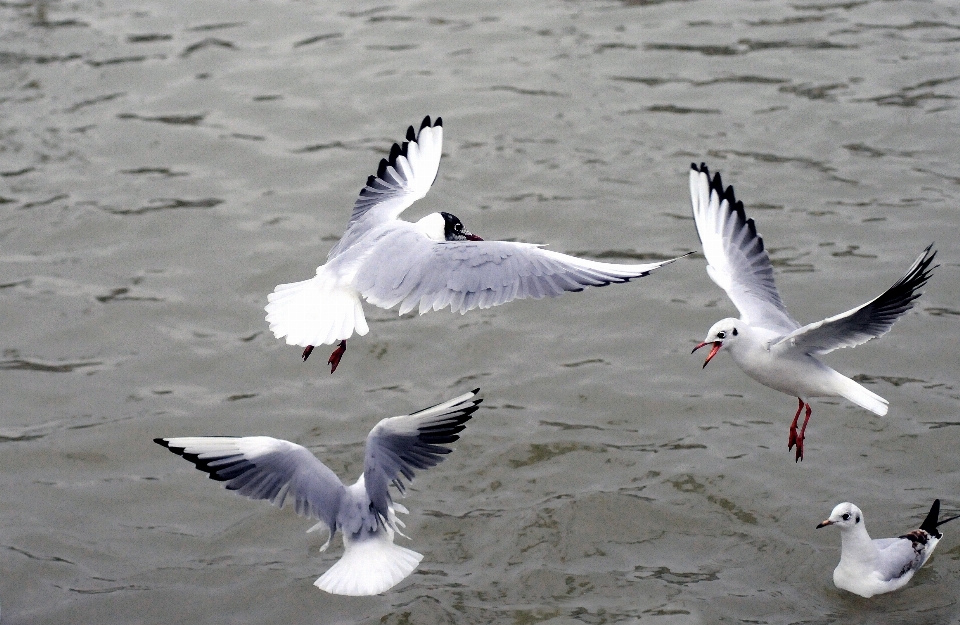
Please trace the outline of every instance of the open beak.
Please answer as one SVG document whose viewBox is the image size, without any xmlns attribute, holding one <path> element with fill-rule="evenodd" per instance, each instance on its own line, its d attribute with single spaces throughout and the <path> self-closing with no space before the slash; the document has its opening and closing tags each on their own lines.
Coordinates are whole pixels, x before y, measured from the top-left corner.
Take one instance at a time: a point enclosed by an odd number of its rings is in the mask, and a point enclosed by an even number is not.
<svg viewBox="0 0 960 625">
<path fill-rule="evenodd" d="M 464 230 L 464 235 L 466 239 L 466 240 L 473 241 L 482 241 L 484 240 L 480 237 L 471 233 L 471 232 Z"/>
<path fill-rule="evenodd" d="M 827 519 L 822 522 L 816 526 L 816 530 L 833 524 L 832 520 Z"/>
<path fill-rule="evenodd" d="M 713 346 L 710 351 L 702 367 L 705 368 L 710 361 L 718 352 L 721 348 L 723 344 L 721 341 L 716 341 L 712 343 Z M 703 342 L 694 347 L 691 353 L 693 353 L 705 346 L 711 344 L 710 342 Z"/>
</svg>

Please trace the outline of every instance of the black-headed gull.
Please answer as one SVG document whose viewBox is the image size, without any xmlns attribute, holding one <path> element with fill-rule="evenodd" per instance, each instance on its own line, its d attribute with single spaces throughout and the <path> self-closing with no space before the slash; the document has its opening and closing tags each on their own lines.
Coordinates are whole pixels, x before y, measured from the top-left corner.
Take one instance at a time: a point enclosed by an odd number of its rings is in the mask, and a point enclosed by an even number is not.
<svg viewBox="0 0 960 625">
<path fill-rule="evenodd" d="M 295 283 L 278 285 L 268 299 L 266 320 L 275 336 L 305 348 L 302 355 L 305 361 L 315 345 L 340 343 L 328 360 L 333 373 L 346 349 L 346 341 L 354 332 L 362 336 L 368 332 L 360 297 L 385 310 L 398 306 L 401 315 L 418 307 L 419 313 L 446 308 L 463 313 L 474 308 L 488 308 L 517 299 L 555 297 L 566 291 L 581 291 L 586 287 L 628 282 L 677 259 L 639 265 L 613 264 L 587 260 L 547 250 L 536 244 L 484 240 L 468 231 L 457 217 L 447 212 L 432 213 L 414 223 L 398 219 L 401 213 L 428 192 L 437 175 L 442 149 L 442 120 L 425 117 L 418 132 L 411 126 L 402 145 L 394 144 L 387 159 L 381 160 L 376 176 L 370 176 L 355 203 L 347 230 L 311 279 Z"/>
<path fill-rule="evenodd" d="M 287 496 L 293 498 L 297 514 L 320 520 L 308 532 L 325 527 L 330 535 L 320 551 L 326 550 L 338 529 L 343 533 L 344 555 L 314 583 L 318 588 L 334 594 L 358 596 L 378 594 L 391 588 L 408 576 L 422 560 L 422 554 L 394 544 L 394 536 L 404 525 L 396 516 L 396 512 L 408 513 L 405 507 L 393 501 L 388 488 L 391 483 L 403 494 L 403 478 L 411 482 L 415 469 L 426 469 L 436 465 L 452 450 L 444 445 L 454 442 L 482 401 L 476 390 L 409 415 L 383 419 L 369 433 L 366 444 L 363 473 L 355 484 L 346 487 L 335 474 L 304 447 L 287 441 L 264 436 L 156 438 L 155 442 L 192 462 L 212 479 L 226 482 L 226 488 L 252 499 L 264 499 L 281 508 Z"/>
<path fill-rule="evenodd" d="M 734 361 L 747 375 L 769 387 L 798 398 L 799 406 L 790 427 L 788 450 L 796 446 L 796 462 L 802 460 L 805 429 L 812 413 L 808 397 L 840 396 L 878 415 L 885 415 L 889 406 L 886 400 L 820 362 L 816 357 L 842 347 L 854 347 L 888 332 L 896 320 L 909 310 L 932 273 L 931 264 L 936 254 L 929 245 L 899 281 L 873 300 L 843 313 L 803 326 L 788 313 L 775 286 L 772 267 L 753 220 L 746 218 L 742 202 L 737 200 L 732 185 L 724 189 L 719 172 L 711 179 L 708 166 L 692 164 L 690 188 L 694 219 L 708 265 L 707 272 L 711 279 L 726 292 L 740 313 L 740 319 L 726 318 L 712 325 L 705 339 L 694 350 L 713 344 L 703 366 L 707 365 L 722 347 L 726 347 Z M 805 407 L 805 419 L 798 433 L 797 422 Z"/>
<path fill-rule="evenodd" d="M 863 514 L 857 506 L 848 502 L 838 504 L 827 519 L 817 525 L 817 529 L 828 526 L 837 526 L 841 532 L 841 559 L 832 576 L 837 587 L 867 598 L 896 590 L 906 585 L 917 570 L 921 568 L 932 554 L 942 535 L 938 530 L 939 526 L 960 517 L 956 516 L 939 522 L 940 499 L 936 499 L 920 527 L 896 538 L 871 539 L 866 529 Z"/>
</svg>

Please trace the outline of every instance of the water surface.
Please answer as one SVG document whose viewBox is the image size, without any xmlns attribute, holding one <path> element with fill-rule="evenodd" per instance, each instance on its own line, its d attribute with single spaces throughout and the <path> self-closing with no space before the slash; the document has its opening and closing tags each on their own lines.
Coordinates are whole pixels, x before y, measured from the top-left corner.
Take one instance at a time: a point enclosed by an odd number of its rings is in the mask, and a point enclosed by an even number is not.
<svg viewBox="0 0 960 625">
<path fill-rule="evenodd" d="M 956 622 L 960 616 L 960 532 L 949 526 L 934 558 L 904 591 L 866 601 L 832 587 L 840 536 L 813 528 L 841 500 L 857 502 L 877 537 L 915 528 L 936 496 L 952 511 L 960 507 L 960 399 L 956 337 L 960 334 L 960 132 L 960 8 L 947 1 L 622 1 L 343 3 L 317 1 L 107 2 L 0 3 L 0 394 L 0 595 L 5 623 L 709 623 Z M 614 262 L 635 262 L 699 249 L 686 195 L 689 162 L 703 160 L 734 184 L 767 242 L 784 298 L 799 321 L 813 321 L 862 303 L 892 284 L 926 245 L 936 240 L 941 265 L 915 308 L 881 340 L 825 359 L 891 401 L 883 419 L 840 400 L 816 400 L 803 463 L 795 465 L 785 443 L 796 400 L 749 381 L 725 356 L 701 371 L 702 356 L 688 354 L 713 322 L 735 312 L 697 255 L 631 284 L 459 315 L 442 312 L 413 318 L 367 306 L 371 334 L 355 341 L 335 376 L 324 368 L 325 349 L 307 363 L 268 332 L 261 309 L 275 284 L 309 277 L 344 229 L 355 194 L 394 140 L 426 114 L 445 118 L 444 159 L 432 194 L 408 211 L 408 219 L 448 209 L 480 236 L 551 244 L 551 249 Z M 377 420 L 454 396 L 477 385 L 487 398 L 452 455 L 410 488 L 407 546 L 426 555 L 416 574 L 382 597 L 327 596 L 311 583 L 341 555 L 340 540 L 324 555 L 307 519 L 235 496 L 150 441 L 156 436 L 269 434 L 306 445 L 345 479 L 360 473 L 363 439 Z"/>
</svg>

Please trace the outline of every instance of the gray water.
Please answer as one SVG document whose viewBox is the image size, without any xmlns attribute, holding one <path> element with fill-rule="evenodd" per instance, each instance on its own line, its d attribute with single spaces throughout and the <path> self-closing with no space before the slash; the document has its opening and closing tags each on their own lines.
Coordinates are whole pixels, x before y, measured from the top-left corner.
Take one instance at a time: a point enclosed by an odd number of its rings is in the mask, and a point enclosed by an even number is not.
<svg viewBox="0 0 960 625">
<path fill-rule="evenodd" d="M 515 623 L 960 623 L 960 527 L 949 525 L 936 555 L 905 590 L 866 601 L 834 588 L 830 574 L 839 557 L 839 534 L 813 528 L 841 500 L 859 504 L 874 536 L 896 535 L 916 526 L 936 496 L 948 512 L 960 508 L 960 263 L 960 9 L 954 1 L 689 1 L 645 0 L 351 3 L 315 1 L 68 2 L 0 2 L 0 536 L 0 600 L 7 623 Z M 863 303 L 894 282 L 928 243 L 936 241 L 940 266 L 916 307 L 883 339 L 824 359 L 891 401 L 883 419 L 841 400 L 815 400 L 804 462 L 796 465 L 785 443 L 796 400 L 750 381 L 722 354 L 706 370 L 690 351 L 713 322 L 735 312 L 696 255 L 630 284 L 455 316 L 447 311 L 417 317 L 366 307 L 371 333 L 353 342 L 337 374 L 328 375 L 323 348 L 308 362 L 269 333 L 261 311 L 274 284 L 308 278 L 343 231 L 356 193 L 392 143 L 427 114 L 445 118 L 445 154 L 434 190 L 404 216 L 449 209 L 480 237 L 544 243 L 559 251 L 615 262 L 637 262 L 700 249 L 687 203 L 688 164 L 703 160 L 734 184 L 766 240 L 783 296 L 799 321 L 813 321 Z M 322 536 L 303 533 L 313 522 L 233 495 L 151 441 L 155 436 L 267 434 L 304 444 L 347 480 L 360 474 L 363 439 L 375 423 L 477 387 L 487 399 L 444 464 L 418 476 L 409 493 L 408 546 L 426 555 L 417 572 L 385 595 L 357 599 L 324 594 L 311 583 L 341 555 L 340 541 L 321 555 Z"/>
</svg>

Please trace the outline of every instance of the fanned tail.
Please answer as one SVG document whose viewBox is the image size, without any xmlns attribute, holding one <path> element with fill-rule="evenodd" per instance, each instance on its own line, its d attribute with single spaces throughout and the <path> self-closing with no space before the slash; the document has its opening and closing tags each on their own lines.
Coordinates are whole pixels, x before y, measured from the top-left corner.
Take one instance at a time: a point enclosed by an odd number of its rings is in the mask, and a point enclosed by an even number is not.
<svg viewBox="0 0 960 625">
<path fill-rule="evenodd" d="M 344 537 L 345 551 L 340 560 L 336 563 L 313 584 L 320 589 L 333 594 L 353 596 L 365 596 L 378 594 L 388 590 L 410 575 L 423 558 L 421 554 L 395 544 L 393 540 L 393 532 L 380 530 L 375 536 L 356 541 Z"/>
<path fill-rule="evenodd" d="M 880 416 L 887 415 L 889 402 L 880 396 L 867 389 L 858 383 L 835 371 L 832 371 L 835 375 L 834 381 L 836 390 L 839 395 L 860 406 Z"/>
<path fill-rule="evenodd" d="M 270 329 L 278 339 L 286 337 L 286 344 L 301 346 L 331 344 L 350 337 L 354 332 L 362 336 L 369 331 L 358 294 L 351 289 L 327 286 L 320 275 L 308 280 L 294 283 L 278 285 L 268 297 L 268 304 L 265 308 Z"/>
</svg>

